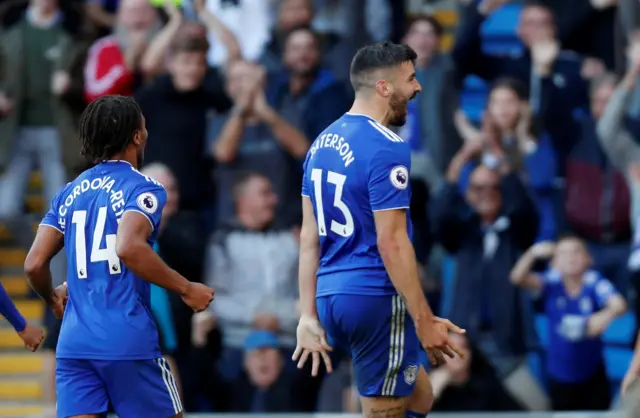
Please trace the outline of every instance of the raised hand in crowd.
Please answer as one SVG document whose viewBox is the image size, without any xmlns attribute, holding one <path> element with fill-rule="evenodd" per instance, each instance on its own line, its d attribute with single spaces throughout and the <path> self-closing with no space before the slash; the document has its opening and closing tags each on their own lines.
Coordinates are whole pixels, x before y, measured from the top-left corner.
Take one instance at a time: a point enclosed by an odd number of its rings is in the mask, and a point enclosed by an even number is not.
<svg viewBox="0 0 640 418">
<path fill-rule="evenodd" d="M 550 74 L 553 65 L 560 51 L 560 46 L 558 40 L 556 39 L 551 34 L 548 36 L 543 36 L 534 43 L 531 48 L 531 55 L 534 69 L 539 76 L 546 76 Z"/>
<path fill-rule="evenodd" d="M 0 93 L 0 117 L 2 117 L 7 115 L 11 113 L 14 109 L 14 103 L 6 94 L 2 93 Z"/>
</svg>

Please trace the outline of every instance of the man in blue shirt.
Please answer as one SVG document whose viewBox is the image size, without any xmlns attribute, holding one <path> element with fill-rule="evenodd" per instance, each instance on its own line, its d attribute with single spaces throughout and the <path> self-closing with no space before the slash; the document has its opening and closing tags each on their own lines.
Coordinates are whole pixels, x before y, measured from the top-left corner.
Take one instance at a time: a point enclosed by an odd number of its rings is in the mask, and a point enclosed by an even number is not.
<svg viewBox="0 0 640 418">
<path fill-rule="evenodd" d="M 294 356 L 300 368 L 312 356 L 312 375 L 317 373 L 321 356 L 329 372 L 332 365 L 328 353 L 334 347 L 351 352 L 355 377 L 365 416 L 404 417 L 424 417 L 430 409 L 433 397 L 428 377 L 419 360 L 419 346 L 423 345 L 433 363 L 444 363 L 444 354 L 453 357 L 455 349 L 448 339 L 448 331 L 464 332 L 449 322 L 435 317 L 429 308 L 419 281 L 415 254 L 411 241 L 409 172 L 410 166 L 410 145 L 388 129 L 388 125 L 402 126 L 406 121 L 408 102 L 421 91 L 414 69 L 415 52 L 406 46 L 385 42 L 362 48 L 353 59 L 349 75 L 357 96 L 351 110 L 323 131 L 310 148 L 305 161 L 302 191 L 303 222 L 301 233 L 299 276 L 301 316 L 297 332 L 297 347 Z"/>
<path fill-rule="evenodd" d="M 110 401 L 119 417 L 182 417 L 182 407 L 174 379 L 159 349 L 157 328 L 151 313 L 150 298 L 150 283 L 180 294 L 184 302 L 196 311 L 204 310 L 213 299 L 213 290 L 201 284 L 190 282 L 166 265 L 153 250 L 166 195 L 163 186 L 136 170 L 142 162 L 147 136 L 145 120 L 133 98 L 118 96 L 105 96 L 91 103 L 81 117 L 80 135 L 83 154 L 96 164 L 70 183 L 57 194 L 42 222 L 25 262 L 25 271 L 32 287 L 49 305 L 57 316 L 64 314 L 56 353 L 57 361 L 56 380 L 58 417 L 99 417 L 106 412 Z M 64 246 L 67 258 L 68 301 L 65 308 L 61 291 L 52 289 L 49 262 Z"/>
</svg>

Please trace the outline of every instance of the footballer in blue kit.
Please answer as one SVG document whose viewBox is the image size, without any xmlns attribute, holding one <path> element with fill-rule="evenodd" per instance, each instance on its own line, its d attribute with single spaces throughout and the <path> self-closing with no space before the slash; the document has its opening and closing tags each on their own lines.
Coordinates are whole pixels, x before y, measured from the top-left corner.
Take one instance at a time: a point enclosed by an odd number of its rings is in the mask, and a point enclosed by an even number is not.
<svg viewBox="0 0 640 418">
<path fill-rule="evenodd" d="M 456 350 L 449 342 L 448 331 L 464 332 L 449 322 L 434 316 L 427 303 L 419 281 L 414 249 L 411 243 L 410 200 L 410 146 L 389 129 L 388 125 L 402 126 L 406 120 L 408 102 L 421 91 L 414 69 L 415 52 L 406 46 L 385 42 L 361 48 L 353 59 L 349 74 L 357 96 L 351 110 L 324 130 L 313 143 L 305 159 L 302 191 L 303 219 L 299 268 L 301 317 L 297 332 L 297 347 L 293 357 L 301 368 L 310 356 L 313 374 L 317 373 L 321 357 L 330 372 L 332 366 L 328 352 L 334 349 L 344 350 L 351 355 L 355 379 L 361 398 L 364 417 L 425 417 L 431 407 L 432 397 L 430 382 L 419 360 L 420 344 L 424 347 L 433 363 L 443 363 L 444 355 L 453 356 Z"/>
<path fill-rule="evenodd" d="M 147 135 L 144 118 L 133 98 L 118 96 L 105 96 L 89 104 L 81 119 L 81 138 L 84 155 L 96 164 L 62 189 L 55 197 L 39 228 L 34 242 L 25 262 L 25 271 L 32 286 L 62 320 L 61 329 L 56 352 L 57 362 L 56 376 L 57 414 L 59 418 L 105 416 L 110 402 L 120 418 L 156 417 L 182 417 L 182 406 L 175 381 L 167 363 L 160 353 L 157 328 L 150 308 L 150 282 L 180 294 L 184 302 L 196 311 L 204 310 L 213 299 L 213 290 L 201 284 L 190 282 L 166 265 L 153 250 L 166 196 L 165 188 L 137 170 L 142 161 Z M 52 289 L 49 262 L 63 247 L 66 253 L 68 269 L 66 287 Z"/>
</svg>

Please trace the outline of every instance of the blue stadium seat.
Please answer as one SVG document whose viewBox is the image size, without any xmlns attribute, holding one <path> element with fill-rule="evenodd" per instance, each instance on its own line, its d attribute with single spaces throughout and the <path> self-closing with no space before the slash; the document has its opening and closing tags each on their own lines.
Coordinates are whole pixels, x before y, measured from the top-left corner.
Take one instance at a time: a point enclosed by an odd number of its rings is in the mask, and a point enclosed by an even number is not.
<svg viewBox="0 0 640 418">
<path fill-rule="evenodd" d="M 483 39 L 483 49 L 486 53 L 495 54 L 516 53 L 522 51 L 522 45 L 516 36 L 516 30 L 517 24 L 522 7 L 520 4 L 508 4 L 490 15 L 481 27 L 481 35 Z"/>
<path fill-rule="evenodd" d="M 546 316 L 542 314 L 535 315 L 535 322 L 534 320 L 536 330 L 541 344 L 543 348 L 548 348 L 549 343 L 548 334 L 548 320 Z"/>
<path fill-rule="evenodd" d="M 603 335 L 603 341 L 607 344 L 630 346 L 635 339 L 636 335 L 636 320 L 633 313 L 629 312 L 621 317 L 614 320 Z"/>
<path fill-rule="evenodd" d="M 488 86 L 486 82 L 478 77 L 473 75 L 465 78 L 463 88 L 460 97 L 460 106 L 472 122 L 479 122 L 481 119 L 482 113 L 485 107 L 488 93 Z"/>
<path fill-rule="evenodd" d="M 605 363 L 609 380 L 616 382 L 620 382 L 626 373 L 633 357 L 633 351 L 629 349 L 614 347 L 605 347 L 604 351 Z"/>
<path fill-rule="evenodd" d="M 544 361 L 543 357 L 542 352 L 531 351 L 527 355 L 527 362 L 530 370 L 532 374 L 538 381 L 542 386 L 546 388 L 547 383 L 545 378 Z"/>
</svg>

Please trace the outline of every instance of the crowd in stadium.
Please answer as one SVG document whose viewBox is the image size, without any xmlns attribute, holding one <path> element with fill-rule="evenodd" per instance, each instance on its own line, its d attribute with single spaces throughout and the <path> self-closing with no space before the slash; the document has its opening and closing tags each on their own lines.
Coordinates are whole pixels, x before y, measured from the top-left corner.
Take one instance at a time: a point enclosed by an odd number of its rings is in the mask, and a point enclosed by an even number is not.
<svg viewBox="0 0 640 418">
<path fill-rule="evenodd" d="M 412 146 L 411 172 L 413 237 L 425 292 L 434 311 L 468 330 L 454 339 L 467 355 L 431 371 L 436 411 L 605 410 L 616 400 L 623 375 L 614 375 L 609 363 L 629 365 L 636 334 L 633 318 L 640 313 L 640 235 L 633 232 L 640 211 L 640 82 L 640 3 L 629 0 L 540 1 L 476 0 L 406 2 L 391 0 L 33 0 L 0 3 L 0 219 L 10 227 L 17 244 L 27 247 L 33 238 L 31 225 L 41 214 L 25 213 L 23 201 L 31 170 L 40 170 L 45 202 L 90 163 L 79 158 L 78 119 L 86 104 L 104 95 L 133 95 L 142 109 L 149 136 L 142 172 L 164 185 L 168 195 L 157 246 L 161 258 L 187 278 L 209 284 L 217 292 L 209 310 L 195 315 L 174 295 L 156 287 L 151 295 L 163 349 L 176 375 L 186 411 L 246 412 L 357 411 L 359 406 L 349 370 L 348 353 L 335 353 L 339 367 L 333 374 L 314 377 L 291 361 L 299 315 L 297 279 L 302 161 L 317 135 L 350 108 L 353 97 L 348 66 L 356 50 L 366 43 L 390 40 L 407 44 L 417 52 L 416 71 L 423 92 L 409 104 L 408 123 L 396 132 Z M 501 18 L 510 20 L 518 50 L 484 45 L 485 28 L 507 7 L 518 12 Z M 631 319 L 628 337 L 615 340 L 623 360 L 609 361 L 607 331 L 620 317 Z M 52 382 L 58 322 L 49 311 L 45 316 L 48 378 Z M 457 23 L 452 48 L 443 42 L 451 22 L 443 22 L 439 10 L 453 11 Z M 66 270 L 63 254 L 52 263 L 56 285 L 64 281 Z M 55 404 L 55 388 L 50 383 L 47 400 Z"/>
</svg>

